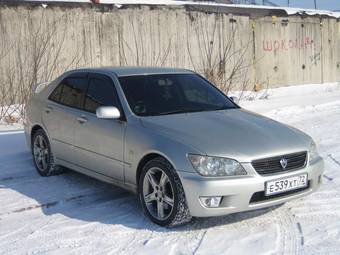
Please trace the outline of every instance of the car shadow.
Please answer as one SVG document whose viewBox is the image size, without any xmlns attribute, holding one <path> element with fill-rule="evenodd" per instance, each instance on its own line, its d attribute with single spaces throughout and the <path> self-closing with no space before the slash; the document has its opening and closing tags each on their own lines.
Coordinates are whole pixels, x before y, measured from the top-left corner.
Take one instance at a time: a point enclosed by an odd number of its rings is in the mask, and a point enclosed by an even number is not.
<svg viewBox="0 0 340 255">
<path fill-rule="evenodd" d="M 0 218 L 12 214 L 25 213 L 34 210 L 40 210 L 45 215 L 50 215 L 61 214 L 69 218 L 79 220 L 85 222 L 96 222 L 104 224 L 118 225 L 122 225 L 129 228 L 140 229 L 161 232 L 176 232 L 206 229 L 217 226 L 226 225 L 247 220 L 267 213 L 278 208 L 278 206 L 249 212 L 238 213 L 220 217 L 202 218 L 193 219 L 193 221 L 186 225 L 172 228 L 164 228 L 152 223 L 143 214 L 142 209 L 136 196 L 122 189 L 75 172 L 69 171 L 61 175 L 48 177 L 42 177 L 38 175 L 33 164 L 30 152 L 26 148 L 23 134 L 11 134 L 5 137 L 5 135 L 0 136 L 0 144 L 6 140 L 8 146 L 16 146 L 18 149 L 12 148 L 5 154 L 0 154 L 0 189 L 5 190 L 14 202 L 4 206 L 0 211 Z M 21 199 L 22 203 L 17 202 Z"/>
</svg>

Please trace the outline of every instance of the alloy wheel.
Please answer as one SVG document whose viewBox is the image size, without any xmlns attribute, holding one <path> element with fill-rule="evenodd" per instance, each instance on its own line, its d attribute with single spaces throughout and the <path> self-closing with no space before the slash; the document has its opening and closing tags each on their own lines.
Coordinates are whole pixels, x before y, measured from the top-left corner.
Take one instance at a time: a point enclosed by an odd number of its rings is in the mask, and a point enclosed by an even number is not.
<svg viewBox="0 0 340 255">
<path fill-rule="evenodd" d="M 159 220 L 166 220 L 171 214 L 173 210 L 174 206 L 174 190 L 167 174 L 161 169 L 157 167 L 153 167 L 148 170 L 144 177 L 143 184 L 143 196 L 146 207 L 150 214 L 154 217 Z"/>
<path fill-rule="evenodd" d="M 47 143 L 45 139 L 42 135 L 37 135 L 35 138 L 33 146 L 33 150 L 34 158 L 36 164 L 40 171 L 44 171 L 48 168 L 49 164 L 49 151 Z"/>
</svg>

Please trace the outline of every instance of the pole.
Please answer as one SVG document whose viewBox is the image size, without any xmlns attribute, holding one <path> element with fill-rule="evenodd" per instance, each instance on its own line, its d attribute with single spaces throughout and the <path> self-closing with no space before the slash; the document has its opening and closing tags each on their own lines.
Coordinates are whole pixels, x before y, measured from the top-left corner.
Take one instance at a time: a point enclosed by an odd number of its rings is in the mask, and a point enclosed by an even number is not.
<svg viewBox="0 0 340 255">
<path fill-rule="evenodd" d="M 314 6 L 316 10 L 317 8 L 317 0 L 314 0 Z"/>
</svg>

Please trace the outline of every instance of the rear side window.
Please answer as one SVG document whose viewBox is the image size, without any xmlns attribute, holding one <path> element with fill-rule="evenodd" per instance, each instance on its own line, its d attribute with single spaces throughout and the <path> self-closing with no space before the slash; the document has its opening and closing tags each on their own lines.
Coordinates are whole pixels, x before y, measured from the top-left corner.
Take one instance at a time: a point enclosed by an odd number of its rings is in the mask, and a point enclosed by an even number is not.
<svg viewBox="0 0 340 255">
<path fill-rule="evenodd" d="M 60 102 L 61 95 L 62 91 L 62 84 L 59 84 L 57 87 L 52 93 L 49 98 L 51 100 L 56 102 Z"/>
<path fill-rule="evenodd" d="M 61 104 L 72 107 L 76 108 L 81 109 L 83 106 L 85 95 L 87 88 L 87 78 L 77 77 L 71 77 L 63 80 L 58 87 L 54 90 L 49 98 L 49 99 Z"/>
<path fill-rule="evenodd" d="M 62 94 L 60 99 L 60 103 L 71 107 L 78 108 L 82 108 L 87 87 L 87 79 L 85 78 L 67 78 L 62 82 L 63 86 Z"/>
<path fill-rule="evenodd" d="M 117 102 L 113 83 L 108 79 L 90 78 L 89 83 L 89 85 L 85 99 L 85 103 L 84 108 L 87 111 L 95 113 L 97 108 L 101 106 L 117 106 Z"/>
</svg>

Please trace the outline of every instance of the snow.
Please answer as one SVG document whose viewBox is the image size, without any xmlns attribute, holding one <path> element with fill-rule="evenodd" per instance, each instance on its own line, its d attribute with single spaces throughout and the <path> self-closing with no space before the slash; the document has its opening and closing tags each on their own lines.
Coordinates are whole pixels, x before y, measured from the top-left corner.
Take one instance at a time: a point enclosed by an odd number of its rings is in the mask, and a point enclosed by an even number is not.
<svg viewBox="0 0 340 255">
<path fill-rule="evenodd" d="M 143 214 L 136 197 L 121 189 L 73 172 L 46 178 L 40 177 L 36 172 L 32 163 L 31 156 L 25 145 L 25 138 L 20 126 L 0 126 L 0 254 L 39 254 L 43 253 L 70 254 L 340 254 L 340 89 L 340 84 L 323 84 L 280 88 L 254 94 L 248 93 L 247 100 L 242 100 L 240 104 L 245 108 L 265 115 L 298 128 L 310 134 L 318 144 L 320 154 L 324 157 L 326 169 L 323 178 L 323 184 L 319 190 L 311 195 L 276 207 L 221 217 L 197 219 L 185 226 L 169 229 L 162 228 L 151 223 Z"/>
<path fill-rule="evenodd" d="M 260 9 L 281 10 L 285 11 L 289 15 L 303 14 L 308 15 L 323 15 L 332 17 L 336 18 L 340 18 L 340 12 L 329 11 L 325 10 L 320 10 L 308 9 L 285 7 L 278 7 L 258 5 L 233 4 L 228 4 L 209 2 L 186 1 L 166 0 L 100 0 L 100 3 L 105 4 L 115 4 L 119 8 L 123 5 L 136 5 L 140 4 L 149 5 L 192 5 L 211 6 L 222 7 L 241 8 Z M 90 3 L 90 0 L 25 0 L 28 1 L 32 1 L 45 3 L 50 2 L 81 2 Z M 44 5 L 43 7 L 45 8 L 48 6 Z"/>
</svg>

